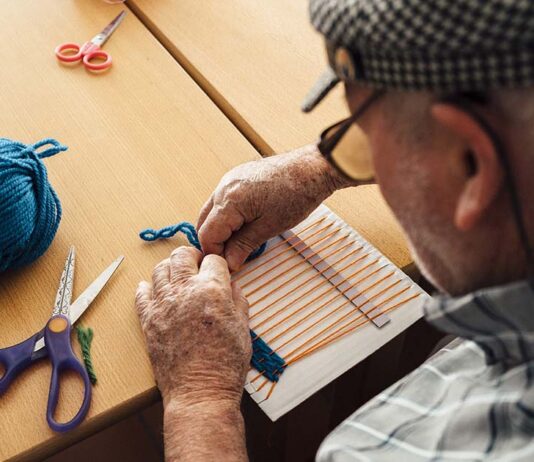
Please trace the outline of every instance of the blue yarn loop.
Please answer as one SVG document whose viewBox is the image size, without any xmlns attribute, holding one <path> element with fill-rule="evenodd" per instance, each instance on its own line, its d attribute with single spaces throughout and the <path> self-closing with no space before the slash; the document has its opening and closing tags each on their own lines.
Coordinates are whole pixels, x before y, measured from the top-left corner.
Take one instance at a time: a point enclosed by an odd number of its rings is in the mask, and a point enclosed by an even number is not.
<svg viewBox="0 0 534 462">
<path fill-rule="evenodd" d="M 58 229 L 62 213 L 61 205 L 58 197 L 49 182 L 46 168 L 42 160 L 68 149 L 54 139 L 47 138 L 30 145 L 0 137 L 0 272 L 13 268 L 17 268 L 33 262 L 45 252 L 51 243 Z"/>
<path fill-rule="evenodd" d="M 253 349 L 251 360 L 251 366 L 260 372 L 268 379 L 273 382 L 277 382 L 285 369 L 286 365 L 285 360 L 269 347 L 266 342 L 250 330 Z M 141 231 L 139 235 L 141 239 L 151 242 L 160 239 L 166 239 L 172 237 L 179 232 L 186 236 L 190 244 L 202 251 L 197 232 L 193 224 L 184 221 L 158 230 L 148 229 Z M 250 254 L 247 261 L 255 259 L 263 253 L 267 247 L 267 243 L 263 243 L 260 247 Z"/>
<path fill-rule="evenodd" d="M 158 230 L 148 228 L 140 232 L 139 237 L 146 241 L 152 242 L 161 239 L 167 239 L 172 237 L 178 233 L 184 234 L 188 240 L 190 244 L 202 251 L 197 232 L 193 224 L 184 221 L 173 225 L 162 228 Z M 262 254 L 265 250 L 268 244 L 265 242 L 257 249 L 251 253 L 247 259 L 247 261 L 253 260 Z"/>
</svg>

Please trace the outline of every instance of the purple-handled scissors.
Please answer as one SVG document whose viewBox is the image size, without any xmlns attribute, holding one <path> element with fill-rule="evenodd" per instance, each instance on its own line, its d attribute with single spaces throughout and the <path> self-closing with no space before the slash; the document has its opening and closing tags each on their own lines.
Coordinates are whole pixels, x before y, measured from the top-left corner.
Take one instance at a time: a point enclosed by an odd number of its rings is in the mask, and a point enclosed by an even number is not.
<svg viewBox="0 0 534 462">
<path fill-rule="evenodd" d="M 92 389 L 88 374 L 84 366 L 78 359 L 72 350 L 70 338 L 71 327 L 85 311 L 112 276 L 125 257 L 118 257 L 78 298 L 71 306 L 73 287 L 75 259 L 75 249 L 71 246 L 60 281 L 52 314 L 45 327 L 26 340 L 16 345 L 0 350 L 0 363 L 4 369 L 4 373 L 0 380 L 0 396 L 5 393 L 17 375 L 37 361 L 48 356 L 52 365 L 52 370 L 46 416 L 49 427 L 56 432 L 63 432 L 73 429 L 83 421 L 90 407 Z M 59 396 L 59 381 L 61 374 L 67 370 L 71 370 L 79 375 L 84 383 L 84 396 L 82 404 L 78 412 L 69 422 L 59 423 L 54 418 Z"/>
</svg>

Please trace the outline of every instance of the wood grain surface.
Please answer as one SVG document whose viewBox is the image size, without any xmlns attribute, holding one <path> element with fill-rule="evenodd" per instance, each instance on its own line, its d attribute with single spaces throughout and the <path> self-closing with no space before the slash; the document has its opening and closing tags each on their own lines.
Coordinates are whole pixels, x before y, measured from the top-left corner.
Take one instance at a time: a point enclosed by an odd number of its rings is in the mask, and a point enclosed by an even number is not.
<svg viewBox="0 0 534 462">
<path fill-rule="evenodd" d="M 311 27 L 307 8 L 308 0 L 274 0 L 264 1 L 238 0 L 128 0 L 129 6 L 258 150 L 263 156 L 286 151 L 315 141 L 324 128 L 349 115 L 341 84 L 310 114 L 303 114 L 300 109 L 303 98 L 326 66 L 326 56 L 322 37 Z M 338 214 L 399 266 L 406 269 L 412 262 L 402 233 L 376 186 L 339 191 L 326 203 Z"/>
<path fill-rule="evenodd" d="M 159 227 L 182 220 L 196 221 L 198 211 L 227 169 L 263 154 L 289 149 L 313 140 L 322 128 L 345 114 L 340 88 L 313 116 L 302 116 L 298 109 L 300 99 L 323 67 L 320 39 L 312 33 L 305 12 L 306 1 L 282 2 L 163 0 L 135 0 L 135 10 L 160 40 L 131 12 L 104 47 L 115 59 L 111 71 L 95 76 L 80 66 L 71 68 L 60 65 L 52 54 L 56 45 L 67 40 L 83 43 L 103 28 L 123 7 L 94 0 L 1 0 L 0 33 L 4 44 L 0 51 L 0 136 L 31 143 L 52 136 L 70 147 L 68 151 L 46 160 L 51 182 L 61 198 L 65 213 L 57 237 L 47 253 L 37 262 L 25 269 L 0 275 L 0 347 L 17 343 L 42 327 L 49 316 L 65 256 L 71 243 L 77 247 L 75 297 L 120 253 L 127 257 L 121 268 L 80 322 L 94 329 L 93 358 L 99 382 L 94 391 L 92 408 L 84 425 L 67 435 L 57 436 L 46 426 L 45 413 L 50 373 L 46 360 L 22 375 L 7 394 L 0 399 L 0 460 L 38 460 L 92 433 L 158 398 L 134 306 L 134 292 L 139 280 L 149 278 L 153 266 L 185 240 L 178 237 L 168 242 L 145 244 L 137 235 L 144 227 Z M 339 193 L 327 204 L 402 268 L 411 262 L 402 235 L 374 186 Z M 62 386 L 60 417 L 72 415 L 79 401 L 80 386 L 69 378 Z"/>
<path fill-rule="evenodd" d="M 0 347 L 17 343 L 42 327 L 50 315 L 64 260 L 71 243 L 77 247 L 77 260 L 74 291 L 76 297 L 117 255 L 124 254 L 126 258 L 121 268 L 81 320 L 81 324 L 94 328 L 93 359 L 99 382 L 95 388 L 89 417 L 81 428 L 60 438 L 47 428 L 45 414 L 50 374 L 49 364 L 44 361 L 22 375 L 0 400 L 0 461 L 15 456 L 37 459 L 84 436 L 155 398 L 156 390 L 134 306 L 134 293 L 139 280 L 149 278 L 154 265 L 169 254 L 176 245 L 186 243 L 182 238 L 150 245 L 141 241 L 137 234 L 142 228 L 163 226 L 182 220 L 195 220 L 199 209 L 226 170 L 239 163 L 259 157 L 257 153 L 131 12 L 104 47 L 115 58 L 113 67 L 108 74 L 92 75 L 82 67 L 67 68 L 57 63 L 53 51 L 56 45 L 64 41 L 83 41 L 92 37 L 117 14 L 121 7 L 98 1 L 17 0 L 1 2 L 0 35 L 10 38 L 1 49 L 0 84 L 0 136 L 32 143 L 46 137 L 53 137 L 69 146 L 69 150 L 45 161 L 51 181 L 62 201 L 64 216 L 57 236 L 48 252 L 36 263 L 22 270 L 0 275 Z M 72 415 L 80 399 L 80 387 L 70 380 L 63 384 L 61 416 Z"/>
</svg>

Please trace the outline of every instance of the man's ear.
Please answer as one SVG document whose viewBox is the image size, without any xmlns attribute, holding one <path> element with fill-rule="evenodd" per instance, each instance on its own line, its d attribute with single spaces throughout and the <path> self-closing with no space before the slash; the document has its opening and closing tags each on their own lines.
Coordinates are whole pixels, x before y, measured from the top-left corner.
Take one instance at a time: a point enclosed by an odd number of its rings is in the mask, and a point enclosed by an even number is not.
<svg viewBox="0 0 534 462">
<path fill-rule="evenodd" d="M 472 229 L 480 220 L 496 198 L 502 185 L 503 178 L 501 164 L 493 142 L 484 129 L 467 113 L 454 105 L 439 103 L 432 106 L 432 115 L 436 122 L 447 129 L 461 141 L 460 146 L 465 147 L 462 156 L 466 166 L 466 173 L 464 185 L 460 193 L 456 207 L 454 220 L 457 228 L 463 232 Z"/>
</svg>

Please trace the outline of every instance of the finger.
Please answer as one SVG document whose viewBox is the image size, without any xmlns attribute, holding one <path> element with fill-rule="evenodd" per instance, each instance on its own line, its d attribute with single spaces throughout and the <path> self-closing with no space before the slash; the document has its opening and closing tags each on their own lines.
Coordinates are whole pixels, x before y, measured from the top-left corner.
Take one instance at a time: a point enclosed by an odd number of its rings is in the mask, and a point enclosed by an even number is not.
<svg viewBox="0 0 534 462">
<path fill-rule="evenodd" d="M 229 267 L 232 272 L 238 271 L 250 254 L 270 238 L 273 237 L 259 222 L 255 221 L 247 225 L 232 235 L 226 244 L 225 248 L 224 255 Z"/>
<path fill-rule="evenodd" d="M 169 286 L 170 282 L 170 259 L 168 258 L 158 264 L 154 269 L 152 277 L 153 287 L 153 295 L 157 295 L 162 292 L 165 288 Z"/>
<path fill-rule="evenodd" d="M 206 219 L 213 207 L 213 195 L 212 195 L 202 208 L 197 222 L 197 230 L 200 230 Z"/>
<path fill-rule="evenodd" d="M 224 248 L 224 243 L 231 237 L 233 232 L 237 231 L 243 224 L 244 220 L 243 216 L 231 206 L 226 207 L 214 206 L 208 215 L 199 232 L 199 240 L 205 254 L 211 254 L 222 255 Z"/>
<path fill-rule="evenodd" d="M 233 282 L 231 286 L 232 288 L 232 296 L 234 303 L 238 309 L 242 311 L 246 314 L 248 319 L 249 307 L 249 303 L 241 289 L 237 283 Z"/>
<path fill-rule="evenodd" d="M 199 266 L 202 259 L 202 252 L 195 248 L 182 246 L 175 249 L 170 256 L 170 283 L 179 283 L 189 279 L 197 274 L 199 270 Z"/>
<path fill-rule="evenodd" d="M 141 325 L 144 330 L 148 316 L 148 312 L 150 304 L 152 300 L 152 288 L 151 284 L 145 281 L 141 281 L 138 286 L 136 293 L 135 305 L 140 319 Z"/>
<path fill-rule="evenodd" d="M 199 274 L 207 279 L 211 280 L 215 280 L 224 284 L 230 287 L 230 274 L 227 263 L 224 258 L 216 255 L 211 254 L 205 256 L 201 264 Z"/>
</svg>

